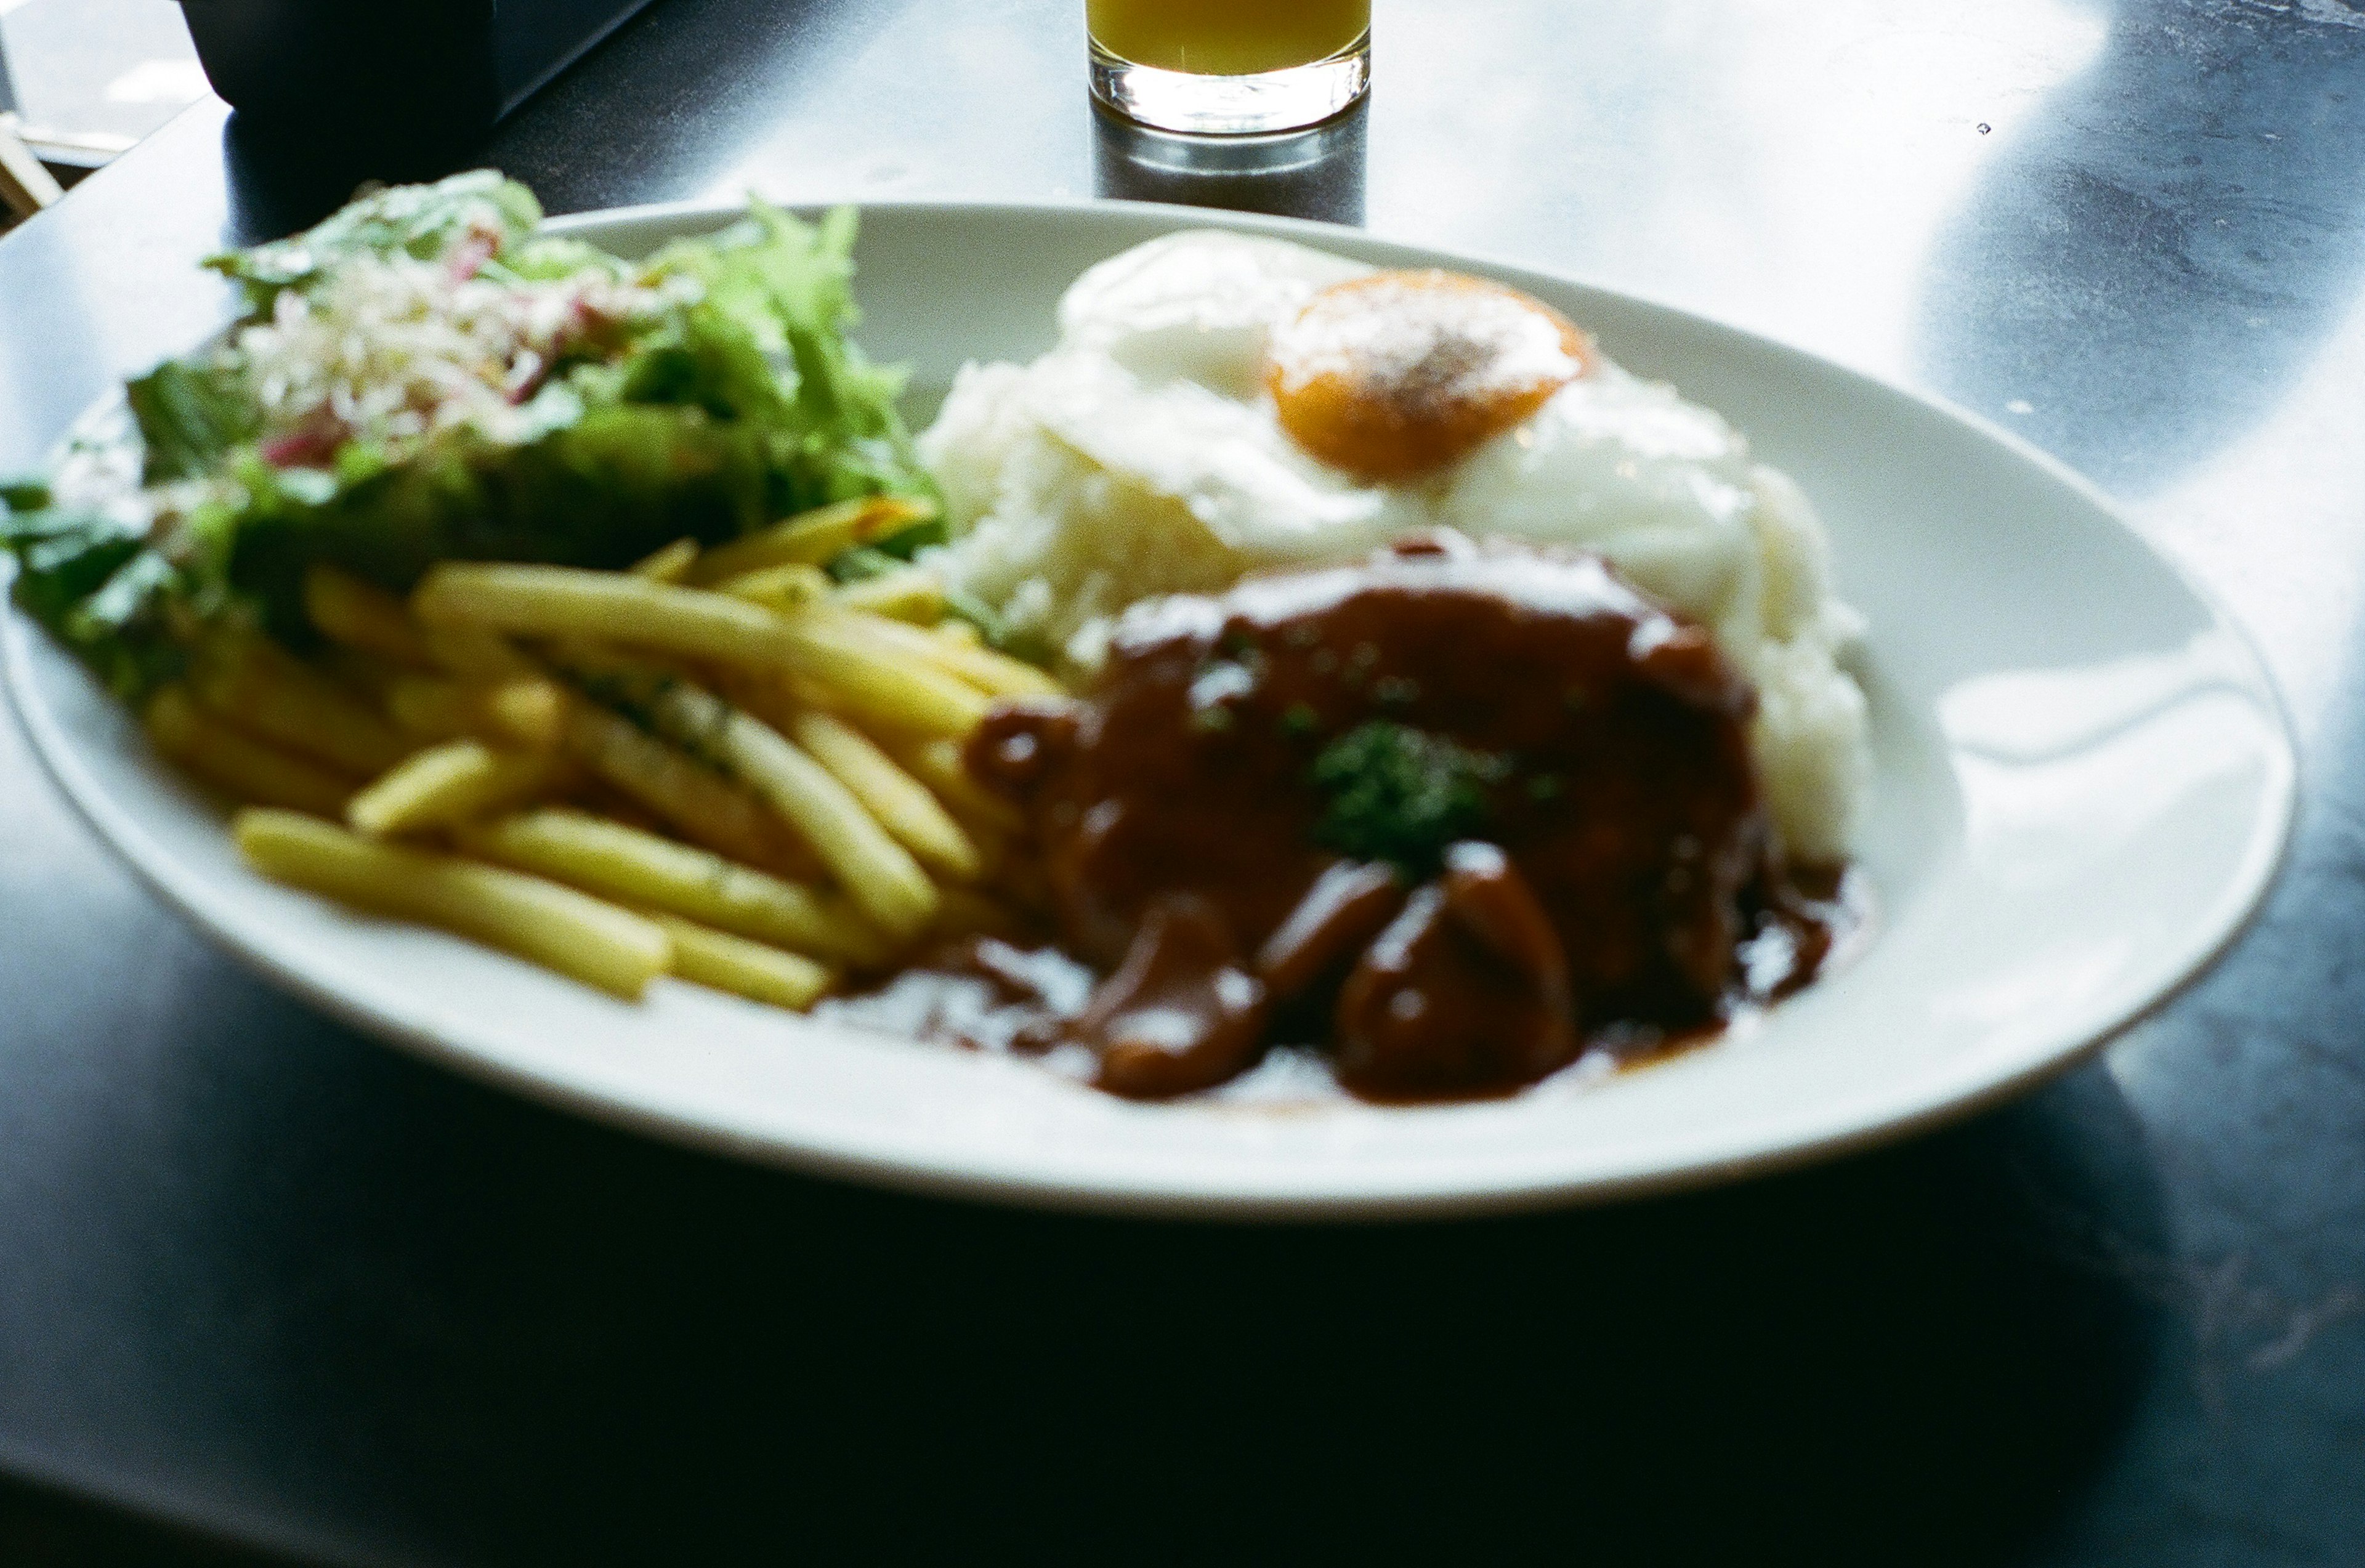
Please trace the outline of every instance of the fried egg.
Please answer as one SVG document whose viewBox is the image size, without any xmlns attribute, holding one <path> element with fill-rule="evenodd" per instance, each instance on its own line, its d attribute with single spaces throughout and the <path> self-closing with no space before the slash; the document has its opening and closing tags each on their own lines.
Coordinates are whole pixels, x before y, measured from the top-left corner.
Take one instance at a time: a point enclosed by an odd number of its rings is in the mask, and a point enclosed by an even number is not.
<svg viewBox="0 0 2365 1568">
<path fill-rule="evenodd" d="M 1264 381 L 1281 427 L 1299 447 L 1331 465 L 1369 481 L 1402 483 L 1439 471 L 1499 432 L 1519 425 L 1588 367 L 1590 345 L 1572 322 L 1529 297 L 1494 282 L 1435 270 L 1373 273 L 1332 285 L 1275 327 L 1266 347 Z"/>
<path fill-rule="evenodd" d="M 1838 661 L 1861 624 L 1833 591 L 1821 524 L 1795 484 L 1751 458 L 1745 440 L 1717 414 L 1620 368 L 1561 313 L 1504 285 L 1440 271 L 1385 272 L 1280 240 L 1191 230 L 1140 245 L 1084 273 L 1061 300 L 1057 346 L 1030 364 L 966 366 L 921 447 L 945 492 L 954 541 L 932 558 L 947 581 L 1081 668 L 1098 662 L 1114 615 L 1155 594 L 1224 589 L 1251 571 L 1353 558 L 1411 529 L 1429 527 L 1597 552 L 1644 591 L 1704 623 L 1760 689 L 1756 746 L 1772 814 L 1794 855 L 1818 861 L 1846 855 L 1868 775 L 1863 693 Z"/>
</svg>

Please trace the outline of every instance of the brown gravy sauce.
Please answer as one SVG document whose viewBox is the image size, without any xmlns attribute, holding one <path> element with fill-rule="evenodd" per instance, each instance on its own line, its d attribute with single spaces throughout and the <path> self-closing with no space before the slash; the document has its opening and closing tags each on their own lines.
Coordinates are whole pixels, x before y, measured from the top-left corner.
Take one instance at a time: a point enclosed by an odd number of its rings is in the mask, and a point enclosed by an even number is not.
<svg viewBox="0 0 2365 1568">
<path fill-rule="evenodd" d="M 1221 597 L 1182 596 L 1139 607 L 1118 624 L 1107 665 L 1075 703 L 1003 705 L 970 744 L 970 771 L 1018 807 L 1049 890 L 1041 940 L 957 942 L 871 995 L 828 1004 L 833 1015 L 894 1032 L 1032 1058 L 1108 1092 L 1142 1100 L 1320 1082 L 1379 1103 L 1499 1097 L 1563 1072 L 1604 1070 L 1655 1059 L 1715 1036 L 1810 980 L 1862 938 L 1870 905 L 1861 876 L 1783 864 L 1745 737 L 1755 695 L 1701 629 L 1642 599 L 1596 559 L 1419 538 L 1354 566 L 1254 578 Z"/>
<path fill-rule="evenodd" d="M 1533 1081 L 1428 1093 L 1380 1093 L 1342 1084 L 1328 1043 L 1318 1031 L 1278 1027 L 1250 1066 L 1205 1092 L 1205 1097 L 1250 1107 L 1284 1109 L 1347 1093 L 1374 1103 L 1404 1104 L 1501 1098 L 1551 1082 L 1578 1083 L 1613 1073 L 1645 1068 L 1748 1029 L 1778 1000 L 1842 969 L 1868 940 L 1877 917 L 1868 878 L 1852 867 L 1793 872 L 1780 911 L 1767 913 L 1738 950 L 1735 980 L 1709 1020 L 1676 1029 L 1640 1020 L 1609 1020 L 1590 1029 L 1569 1062 Z M 818 1014 L 900 1036 L 987 1053 L 1025 1057 L 1081 1084 L 1094 1082 L 1100 1063 L 1090 1044 L 1070 1036 L 1067 1026 L 1082 1015 L 1102 977 L 1048 942 L 1027 946 L 981 935 L 951 942 L 878 991 L 822 1002 Z"/>
</svg>

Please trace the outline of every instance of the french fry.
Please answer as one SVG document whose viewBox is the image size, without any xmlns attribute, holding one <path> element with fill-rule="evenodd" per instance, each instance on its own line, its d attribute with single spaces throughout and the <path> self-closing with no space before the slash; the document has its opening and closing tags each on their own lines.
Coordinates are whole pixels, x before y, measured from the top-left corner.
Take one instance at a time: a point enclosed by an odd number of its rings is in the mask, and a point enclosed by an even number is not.
<svg viewBox="0 0 2365 1568">
<path fill-rule="evenodd" d="M 484 698 L 489 721 L 499 733 L 521 746 L 545 751 L 555 749 L 563 740 L 566 711 L 575 698 L 566 688 L 548 678 L 536 678 L 502 682 L 486 691 Z"/>
<path fill-rule="evenodd" d="M 706 552 L 692 568 L 688 580 L 708 585 L 766 567 L 785 564 L 822 565 L 847 549 L 888 536 L 937 515 L 933 503 L 902 498 L 871 497 L 831 504 L 801 513 Z"/>
<path fill-rule="evenodd" d="M 824 623 L 870 645 L 944 671 L 992 696 L 1005 698 L 1063 698 L 1066 690 L 1048 673 L 994 650 L 880 616 L 849 610 L 832 615 Z"/>
<path fill-rule="evenodd" d="M 249 808 L 235 818 L 232 830 L 242 854 L 264 876 L 369 910 L 440 927 L 513 953 L 619 996 L 635 999 L 672 961 L 672 941 L 656 923 L 549 881 L 448 856 L 379 844 L 315 818 L 284 811 Z"/>
<path fill-rule="evenodd" d="M 795 878 L 808 876 L 820 868 L 811 850 L 750 791 L 615 713 L 590 702 L 577 702 L 567 715 L 563 750 L 571 759 L 690 840 L 734 860 Z"/>
<path fill-rule="evenodd" d="M 629 569 L 633 575 L 662 583 L 680 583 L 700 555 L 700 546 L 693 538 L 678 539 L 633 564 Z"/>
<path fill-rule="evenodd" d="M 389 767 L 412 749 L 393 726 L 324 675 L 260 637 L 231 636 L 214 639 L 201 649 L 192 674 L 192 686 L 199 700 L 227 720 L 286 749 L 349 773 L 369 776 Z"/>
<path fill-rule="evenodd" d="M 303 583 L 304 606 L 314 627 L 331 642 L 419 669 L 432 668 L 434 664 L 417 626 L 398 599 L 345 572 L 321 564 L 308 567 Z"/>
<path fill-rule="evenodd" d="M 788 735 L 842 783 L 885 829 L 925 864 L 965 882 L 981 876 L 983 867 L 978 846 L 924 785 L 914 779 L 865 735 L 835 716 L 815 709 L 795 714 Z"/>
<path fill-rule="evenodd" d="M 912 756 L 924 751 L 953 771 L 958 786 L 967 786 L 958 798 L 922 781 L 922 786 L 971 843 L 980 876 L 992 875 L 1006 857 L 1016 811 L 982 791 L 961 772 L 961 743 L 949 739 L 935 741 L 890 729 L 884 734 L 895 742 L 892 749 L 848 723 L 832 710 L 833 695 L 819 684 L 800 677 L 778 678 L 748 672 L 718 671 L 716 688 L 724 698 L 785 734 L 792 734 L 803 716 L 815 712 L 830 716 L 892 763 L 907 777 L 918 782 Z M 967 864 L 969 857 L 954 850 L 956 866 Z M 981 811 L 969 810 L 973 796 Z"/>
<path fill-rule="evenodd" d="M 563 738 L 566 711 L 575 700 L 572 693 L 555 681 L 540 678 L 502 683 L 489 694 L 490 711 L 496 723 L 519 744 L 541 749 L 555 749 Z"/>
<path fill-rule="evenodd" d="M 152 697 L 144 713 L 145 726 L 159 752 L 192 773 L 243 801 L 329 815 L 338 814 L 353 790 L 352 781 L 311 761 L 288 754 L 252 737 L 205 711 L 183 687 L 168 685 Z"/>
<path fill-rule="evenodd" d="M 420 637 L 435 665 L 450 675 L 464 679 L 489 681 L 532 678 L 544 674 L 542 668 L 500 635 L 479 627 L 461 625 L 420 626 Z"/>
<path fill-rule="evenodd" d="M 760 607 L 729 596 L 654 581 L 626 574 L 544 566 L 447 562 L 430 570 L 413 594 L 412 606 L 423 623 L 480 626 L 497 632 L 533 636 L 623 642 L 687 655 L 759 664 L 780 662 L 787 656 L 783 621 Z"/>
<path fill-rule="evenodd" d="M 470 853 L 626 902 L 671 913 L 766 944 L 869 966 L 884 962 L 887 947 L 876 931 L 840 899 L 680 844 L 577 811 L 544 807 L 460 829 L 459 843 Z"/>
<path fill-rule="evenodd" d="M 682 841 L 675 829 L 634 799 L 588 770 L 580 770 L 568 788 L 553 798 L 555 802 L 630 829 L 673 842 Z"/>
<path fill-rule="evenodd" d="M 665 932 L 671 944 L 671 973 L 692 982 L 794 1011 L 805 1011 L 832 987 L 835 978 L 830 969 L 809 958 L 722 931 L 713 930 L 670 914 L 654 913 L 648 917 Z"/>
<path fill-rule="evenodd" d="M 517 634 L 625 644 L 663 653 L 757 667 L 796 669 L 832 688 L 848 710 L 879 722 L 936 734 L 964 734 L 981 720 L 991 703 L 980 689 L 858 633 L 809 616 L 783 616 L 729 595 L 651 582 L 627 575 L 536 566 L 448 562 L 431 570 L 412 598 L 417 613 L 429 624 L 472 624 Z"/>
<path fill-rule="evenodd" d="M 398 666 L 374 655 L 341 644 L 328 644 L 313 656 L 313 664 L 344 690 L 383 709 L 385 697 L 395 680 L 408 672 L 407 666 Z"/>
<path fill-rule="evenodd" d="M 353 829 L 373 837 L 454 825 L 473 816 L 518 805 L 551 790 L 561 778 L 560 766 L 552 758 L 534 755 L 495 752 L 475 739 L 461 739 L 432 746 L 413 756 L 353 796 L 342 813 Z"/>
<path fill-rule="evenodd" d="M 969 771 L 959 742 L 945 739 L 907 740 L 891 748 L 891 754 L 959 817 L 991 828 L 1002 834 L 1015 834 L 1024 828 L 1024 818 L 1014 803 L 984 788 Z"/>
<path fill-rule="evenodd" d="M 468 710 L 467 689 L 459 682 L 433 677 L 406 675 L 390 681 L 385 696 L 385 706 L 393 722 L 420 743 L 434 743 L 463 738 L 473 734 L 477 715 Z"/>
<path fill-rule="evenodd" d="M 829 577 L 817 567 L 791 563 L 757 569 L 715 583 L 714 590 L 759 604 L 779 612 L 791 613 L 807 610 L 828 599 L 832 590 Z"/>
<path fill-rule="evenodd" d="M 289 655 L 227 648 L 199 660 L 189 689 L 168 689 L 150 710 L 159 745 L 246 798 L 343 820 L 355 831 L 278 810 L 241 812 L 241 847 L 267 874 L 361 904 L 463 932 L 631 996 L 657 971 L 801 1011 L 836 984 L 838 966 L 877 970 L 924 933 L 1024 937 L 1039 889 L 1023 888 L 1008 852 L 1022 815 L 967 773 L 961 744 L 997 700 L 1061 698 L 1059 681 L 943 622 L 945 588 L 932 570 L 906 566 L 857 584 L 833 584 L 821 565 L 934 514 L 929 503 L 874 497 L 819 509 L 712 550 L 684 538 L 620 573 L 511 563 L 446 562 L 431 568 L 407 603 L 332 567 L 307 574 L 305 601 L 348 686 L 375 694 L 392 723 Z M 611 801 L 646 828 L 555 802 Z M 465 856 L 383 842 L 428 831 Z M 307 756 L 375 778 L 360 790 Z M 437 743 L 407 757 L 405 732 Z"/>
<path fill-rule="evenodd" d="M 865 809 L 852 792 L 810 755 L 771 727 L 689 682 L 671 682 L 650 693 L 650 706 L 659 728 L 677 737 L 693 737 L 803 835 L 858 907 L 891 936 L 908 937 L 925 927 L 936 907 L 936 890 L 918 863 Z"/>
<path fill-rule="evenodd" d="M 980 876 L 992 876 L 1005 861 L 1019 818 L 1016 810 L 970 780 L 961 759 L 961 742 L 948 739 L 935 740 L 891 729 L 882 734 L 891 745 L 848 724 L 847 728 L 880 752 L 904 774 L 919 781 L 973 846 Z M 818 712 L 835 717 L 832 694 L 819 684 L 796 676 L 783 679 L 745 672 L 718 671 L 715 689 L 729 700 L 784 734 L 792 734 L 803 714 Z M 950 790 L 920 779 L 913 756 L 925 755 L 938 777 L 950 778 Z"/>
<path fill-rule="evenodd" d="M 499 745 L 513 745 L 534 751 L 554 751 L 562 742 L 571 694 L 555 681 L 539 676 L 479 683 L 413 676 L 398 678 L 389 688 L 386 703 L 396 722 L 414 735 L 432 741 L 471 736 Z"/>
<path fill-rule="evenodd" d="M 821 705 L 802 699 L 800 689 L 809 683 L 774 672 L 718 667 L 712 671 L 711 686 L 721 697 L 786 734 L 799 712 Z"/>
<path fill-rule="evenodd" d="M 835 601 L 842 608 L 871 613 L 898 621 L 925 625 L 936 624 L 944 612 L 945 599 L 942 585 L 934 573 L 923 568 L 907 566 L 867 580 L 845 585 L 835 589 Z"/>
<path fill-rule="evenodd" d="M 825 705 L 872 724 L 901 733 L 915 732 L 935 736 L 962 736 L 973 730 L 992 704 L 985 692 L 930 665 L 915 662 L 857 634 L 849 634 L 840 623 L 848 616 L 805 617 L 790 629 L 798 649 L 791 666 L 828 692 Z"/>
</svg>

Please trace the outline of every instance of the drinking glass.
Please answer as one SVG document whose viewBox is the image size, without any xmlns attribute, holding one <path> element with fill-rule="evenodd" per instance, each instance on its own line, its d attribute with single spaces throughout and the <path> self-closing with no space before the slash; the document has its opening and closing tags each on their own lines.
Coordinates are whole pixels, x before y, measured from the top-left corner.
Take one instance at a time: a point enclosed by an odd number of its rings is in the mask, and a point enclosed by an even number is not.
<svg viewBox="0 0 2365 1568">
<path fill-rule="evenodd" d="M 1160 130 L 1227 136 L 1296 129 L 1329 118 L 1354 104 L 1369 88 L 1371 0 L 1087 0 L 1091 83 L 1094 96 L 1123 116 Z"/>
</svg>

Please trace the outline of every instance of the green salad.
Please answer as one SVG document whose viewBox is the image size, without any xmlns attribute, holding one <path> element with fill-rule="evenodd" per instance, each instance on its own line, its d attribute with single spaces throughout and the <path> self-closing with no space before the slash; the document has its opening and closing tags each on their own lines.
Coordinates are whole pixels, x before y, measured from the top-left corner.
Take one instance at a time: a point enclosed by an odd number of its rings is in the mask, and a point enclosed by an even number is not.
<svg viewBox="0 0 2365 1568">
<path fill-rule="evenodd" d="M 16 599 L 127 699 L 175 677 L 198 633 L 227 619 L 246 621 L 300 648 L 311 639 L 299 595 L 306 568 L 327 563 L 401 592 L 435 561 L 473 558 L 618 568 L 679 539 L 718 543 L 811 507 L 870 495 L 936 498 L 896 409 L 901 373 L 868 363 L 845 334 L 857 319 L 851 287 L 855 214 L 839 209 L 814 226 L 759 202 L 729 228 L 631 262 L 572 239 L 540 234 L 540 205 L 523 185 L 485 170 L 367 196 L 303 235 L 211 259 L 243 291 L 245 312 L 216 345 L 161 365 L 125 388 L 140 444 L 136 472 L 113 487 L 58 481 L 0 486 L 0 540 L 17 557 Z M 942 536 L 930 520 L 830 565 L 841 578 L 878 570 Z"/>
</svg>

